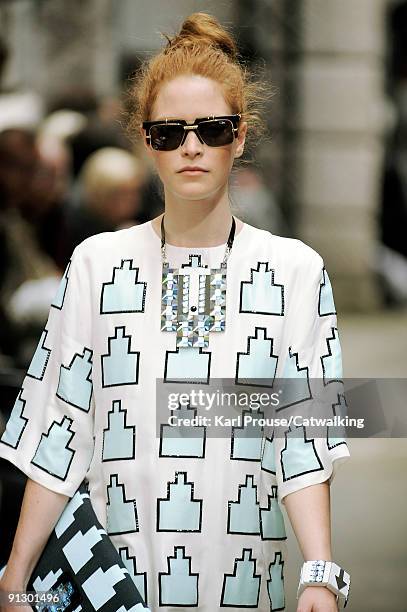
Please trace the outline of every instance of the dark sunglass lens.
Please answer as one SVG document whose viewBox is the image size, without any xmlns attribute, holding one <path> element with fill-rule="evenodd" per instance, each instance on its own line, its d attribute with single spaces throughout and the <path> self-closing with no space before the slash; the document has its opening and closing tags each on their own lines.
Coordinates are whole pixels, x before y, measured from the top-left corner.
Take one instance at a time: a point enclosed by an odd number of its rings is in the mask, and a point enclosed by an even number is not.
<svg viewBox="0 0 407 612">
<path fill-rule="evenodd" d="M 212 120 L 200 123 L 198 129 L 202 138 L 207 145 L 216 147 L 232 143 L 233 141 L 233 126 L 230 120 Z"/>
<path fill-rule="evenodd" d="M 149 132 L 151 139 L 151 147 L 156 150 L 167 151 L 176 149 L 180 144 L 184 130 L 182 125 L 168 125 L 165 124 L 161 125 L 156 125 L 151 127 Z"/>
</svg>

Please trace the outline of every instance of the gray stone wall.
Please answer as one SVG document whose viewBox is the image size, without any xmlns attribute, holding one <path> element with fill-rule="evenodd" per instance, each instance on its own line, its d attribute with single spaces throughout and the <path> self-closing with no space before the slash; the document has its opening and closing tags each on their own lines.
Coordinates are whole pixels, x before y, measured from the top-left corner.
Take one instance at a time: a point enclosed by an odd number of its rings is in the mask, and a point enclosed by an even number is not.
<svg viewBox="0 0 407 612">
<path fill-rule="evenodd" d="M 301 58 L 292 77 L 297 80 L 297 116 L 293 117 L 293 126 L 297 132 L 297 150 L 292 156 L 298 175 L 296 203 L 299 207 L 299 230 L 302 238 L 321 253 L 330 272 L 335 278 L 335 293 L 338 307 L 356 310 L 374 309 L 379 305 L 378 288 L 371 267 L 377 240 L 376 214 L 379 198 L 379 188 L 383 157 L 383 138 L 386 125 L 386 107 L 384 97 L 384 26 L 383 11 L 386 3 L 381 0 L 304 0 L 302 7 L 302 47 Z"/>
</svg>

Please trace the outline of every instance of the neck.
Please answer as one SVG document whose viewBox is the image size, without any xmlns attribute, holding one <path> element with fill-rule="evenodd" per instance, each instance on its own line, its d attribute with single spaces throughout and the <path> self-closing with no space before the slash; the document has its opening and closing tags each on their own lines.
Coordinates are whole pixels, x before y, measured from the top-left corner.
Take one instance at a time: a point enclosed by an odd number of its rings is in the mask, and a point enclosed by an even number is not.
<svg viewBox="0 0 407 612">
<path fill-rule="evenodd" d="M 232 224 L 232 218 L 227 191 L 219 199 L 192 200 L 180 200 L 165 196 L 165 214 L 164 223 L 166 243 L 182 247 L 211 247 L 226 243 Z M 161 221 L 163 214 L 151 221 L 156 232 L 161 238 Z M 236 223 L 235 236 L 239 231 L 244 223 L 235 217 Z"/>
</svg>

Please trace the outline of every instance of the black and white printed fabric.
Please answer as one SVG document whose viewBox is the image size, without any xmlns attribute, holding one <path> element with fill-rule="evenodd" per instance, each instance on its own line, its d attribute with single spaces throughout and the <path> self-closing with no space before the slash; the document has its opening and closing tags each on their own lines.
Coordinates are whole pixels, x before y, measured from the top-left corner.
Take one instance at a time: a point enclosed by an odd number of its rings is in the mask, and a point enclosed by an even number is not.
<svg viewBox="0 0 407 612">
<path fill-rule="evenodd" d="M 85 481 L 69 501 L 60 517 L 32 574 L 27 587 L 27 591 L 46 592 L 56 596 L 57 601 L 48 605 L 38 604 L 37 609 L 43 612 L 149 612 L 126 565 L 97 519 L 91 504 Z"/>
</svg>

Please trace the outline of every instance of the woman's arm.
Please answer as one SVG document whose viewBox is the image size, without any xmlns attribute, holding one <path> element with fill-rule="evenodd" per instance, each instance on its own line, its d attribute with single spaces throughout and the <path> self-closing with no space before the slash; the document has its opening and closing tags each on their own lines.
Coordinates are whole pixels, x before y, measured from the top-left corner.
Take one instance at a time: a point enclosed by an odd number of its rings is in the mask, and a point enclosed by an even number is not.
<svg viewBox="0 0 407 612">
<path fill-rule="evenodd" d="M 75 248 L 50 308 L 47 321 L 0 441 L 0 456 L 21 470 L 28 477 L 13 545 L 6 569 L 0 581 L 0 590 L 25 590 L 33 570 L 53 529 L 69 499 L 73 497 L 88 471 L 94 452 L 94 423 L 95 397 L 92 380 L 93 354 L 92 324 L 96 311 L 92 308 L 93 282 L 90 275 L 93 253 L 91 247 L 94 236 Z M 69 454 L 66 448 L 65 437 L 69 433 Z M 21 606 L 19 612 L 27 612 Z"/>
<path fill-rule="evenodd" d="M 328 481 L 306 487 L 285 496 L 285 507 L 305 561 L 320 559 L 330 561 L 331 557 L 330 497 L 330 487 Z"/>
<path fill-rule="evenodd" d="M 331 561 L 330 488 L 328 481 L 306 487 L 285 496 L 285 507 L 305 561 L 318 559 Z M 336 596 L 324 586 L 311 586 L 305 588 L 298 601 L 297 611 L 302 612 L 323 612 L 337 611 Z"/>
<path fill-rule="evenodd" d="M 18 523 L 10 555 L 5 572 L 0 580 L 0 590 L 26 590 L 27 584 L 33 570 L 47 542 L 49 537 L 69 499 L 68 496 L 55 492 L 28 478 L 26 484 Z"/>
</svg>

